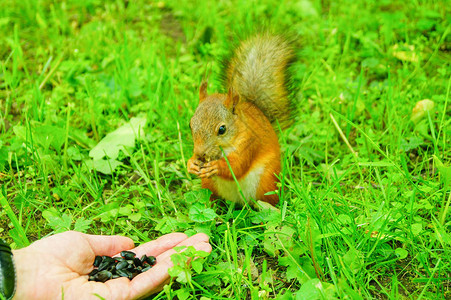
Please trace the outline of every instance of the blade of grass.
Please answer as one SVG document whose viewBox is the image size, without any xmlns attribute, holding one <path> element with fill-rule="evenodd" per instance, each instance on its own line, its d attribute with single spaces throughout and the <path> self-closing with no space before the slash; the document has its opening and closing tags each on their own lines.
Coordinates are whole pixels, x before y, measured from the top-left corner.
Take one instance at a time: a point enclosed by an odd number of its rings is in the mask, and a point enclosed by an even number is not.
<svg viewBox="0 0 451 300">
<path fill-rule="evenodd" d="M 4 196 L 5 190 L 3 189 L 0 193 L 0 203 L 3 208 L 6 212 L 15 229 L 17 230 L 18 234 L 19 235 L 11 236 L 16 243 L 18 247 L 22 248 L 28 246 L 30 243 L 27 237 L 24 229 L 21 224 L 21 223 L 16 216 L 16 215 L 9 204 L 6 197 Z"/>
</svg>

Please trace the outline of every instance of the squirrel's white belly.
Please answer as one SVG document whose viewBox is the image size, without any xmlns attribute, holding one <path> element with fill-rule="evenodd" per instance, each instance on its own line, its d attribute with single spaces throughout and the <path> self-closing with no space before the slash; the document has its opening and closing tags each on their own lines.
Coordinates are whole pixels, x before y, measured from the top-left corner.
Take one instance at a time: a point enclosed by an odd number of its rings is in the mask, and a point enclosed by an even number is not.
<svg viewBox="0 0 451 300">
<path fill-rule="evenodd" d="M 260 167 L 254 167 L 252 171 L 248 172 L 245 176 L 238 180 L 240 187 L 245 199 L 241 195 L 237 185 L 234 180 L 226 180 L 216 176 L 212 178 L 215 181 L 218 194 L 223 198 L 227 200 L 242 204 L 247 200 L 248 201 L 251 199 L 258 200 L 262 199 L 256 199 L 256 195 L 260 180 L 262 174 L 264 170 L 264 166 Z"/>
</svg>

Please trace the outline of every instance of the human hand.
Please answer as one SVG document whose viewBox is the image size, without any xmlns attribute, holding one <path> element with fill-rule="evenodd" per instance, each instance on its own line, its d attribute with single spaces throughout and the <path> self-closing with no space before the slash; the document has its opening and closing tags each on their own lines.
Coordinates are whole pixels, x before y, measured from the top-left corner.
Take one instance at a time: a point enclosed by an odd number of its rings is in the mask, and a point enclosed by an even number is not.
<svg viewBox="0 0 451 300">
<path fill-rule="evenodd" d="M 179 246 L 193 246 L 198 250 L 211 252 L 211 246 L 208 242 L 208 237 L 204 234 L 197 234 L 188 238 L 184 233 L 173 233 L 165 235 L 155 240 L 134 248 L 134 243 L 130 238 L 119 236 L 103 236 L 89 235 L 72 231 L 68 231 L 38 241 L 25 248 L 13 251 L 17 277 L 17 289 L 14 299 L 101 299 L 98 295 L 105 299 L 138 299 L 156 292 L 160 291 L 169 280 L 168 269 L 173 266 L 170 257 L 175 252 L 174 247 Z M 88 274 L 92 271 L 94 259 L 96 255 L 117 256 L 124 250 L 133 251 L 139 257 L 145 254 L 155 256 L 157 260 L 156 265 L 149 270 L 136 276 L 133 280 L 123 277 L 110 280 L 104 283 L 88 281 Z"/>
</svg>

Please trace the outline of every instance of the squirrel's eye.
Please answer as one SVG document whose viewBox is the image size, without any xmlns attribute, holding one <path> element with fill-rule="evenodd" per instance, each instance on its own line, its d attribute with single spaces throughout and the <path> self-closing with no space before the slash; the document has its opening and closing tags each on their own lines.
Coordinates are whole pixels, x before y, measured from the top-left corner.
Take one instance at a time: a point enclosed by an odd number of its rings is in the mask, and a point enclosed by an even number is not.
<svg viewBox="0 0 451 300">
<path fill-rule="evenodd" d="M 223 135 L 226 131 L 226 127 L 225 125 L 221 125 L 218 130 L 218 135 Z"/>
</svg>

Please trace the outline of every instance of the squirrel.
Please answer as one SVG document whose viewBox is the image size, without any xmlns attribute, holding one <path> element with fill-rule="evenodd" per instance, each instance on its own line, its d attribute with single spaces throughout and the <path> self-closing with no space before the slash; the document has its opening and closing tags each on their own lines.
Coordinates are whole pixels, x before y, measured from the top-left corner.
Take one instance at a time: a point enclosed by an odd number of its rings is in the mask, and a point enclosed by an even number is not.
<svg viewBox="0 0 451 300">
<path fill-rule="evenodd" d="M 294 111 L 292 81 L 289 69 L 295 57 L 294 50 L 290 42 L 281 36 L 262 32 L 244 41 L 235 49 L 230 60 L 224 64 L 224 80 L 228 93 L 224 94 L 215 93 L 208 95 L 207 90 L 207 82 L 203 82 L 199 89 L 199 104 L 190 122 L 194 145 L 194 153 L 187 163 L 188 172 L 201 178 L 202 187 L 212 191 L 212 197 L 219 197 L 241 204 L 252 199 L 264 201 L 273 205 L 277 204 L 279 200 L 276 190 L 281 166 L 280 147 L 276 131 L 279 127 L 283 129 L 290 125 Z M 234 178 L 239 182 L 239 189 Z"/>
</svg>

